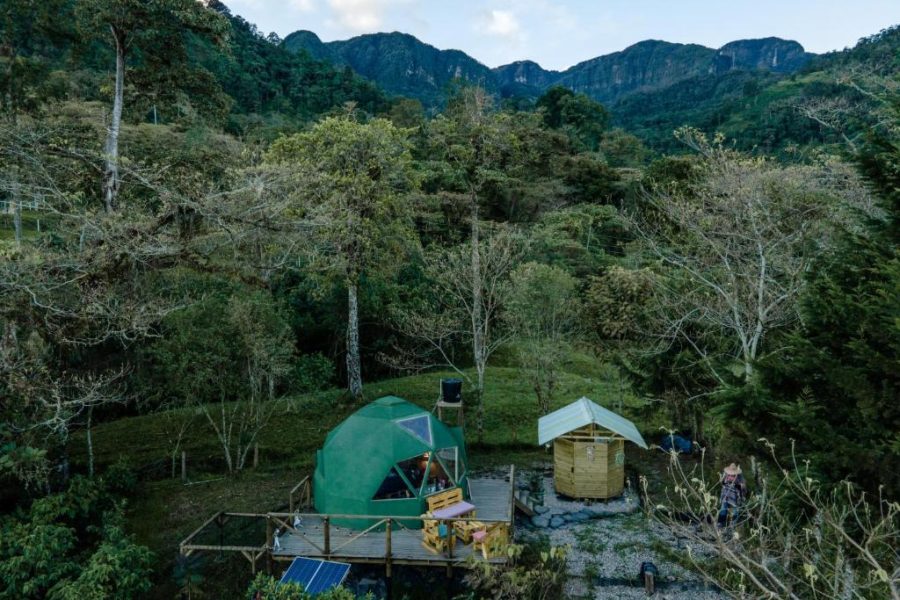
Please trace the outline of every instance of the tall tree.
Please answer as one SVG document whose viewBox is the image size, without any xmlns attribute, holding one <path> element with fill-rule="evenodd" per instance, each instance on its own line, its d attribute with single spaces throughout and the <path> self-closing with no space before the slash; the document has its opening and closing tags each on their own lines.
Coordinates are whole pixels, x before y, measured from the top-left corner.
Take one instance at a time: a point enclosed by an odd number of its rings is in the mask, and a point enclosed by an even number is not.
<svg viewBox="0 0 900 600">
<path fill-rule="evenodd" d="M 731 371 L 746 382 L 752 376 L 755 362 L 763 355 L 766 337 L 797 322 L 797 301 L 814 256 L 832 243 L 835 221 L 846 219 L 851 209 L 865 205 L 868 195 L 850 170 L 839 164 L 804 167 L 784 167 L 734 154 L 695 131 L 683 130 L 681 136 L 704 156 L 704 178 L 687 191 L 662 187 L 652 190 L 643 214 L 633 222 L 639 236 L 652 256 L 664 267 L 659 278 L 658 333 L 666 348 L 675 342 L 689 347 L 703 366 L 721 385 L 729 381 Z"/>
<path fill-rule="evenodd" d="M 575 139 L 584 145 L 589 151 L 596 151 L 604 132 L 607 128 L 610 117 L 608 112 L 603 105 L 593 100 L 584 94 L 574 92 L 561 86 L 554 86 L 545 92 L 536 102 L 536 106 L 542 113 L 544 121 L 548 127 L 565 130 Z"/>
<path fill-rule="evenodd" d="M 503 312 L 509 300 L 509 276 L 524 256 L 524 241 L 516 232 L 504 227 L 488 229 L 488 234 L 479 239 L 477 251 L 471 248 L 471 241 L 452 248 L 439 250 L 427 257 L 426 266 L 432 285 L 432 297 L 408 309 L 396 308 L 394 316 L 398 330 L 412 343 L 400 349 L 392 360 L 398 367 L 416 370 L 442 366 L 451 368 L 472 384 L 475 392 L 471 401 L 476 411 L 475 425 L 477 440 L 482 442 L 485 411 L 485 381 L 488 364 L 495 352 L 511 339 L 512 331 L 503 320 Z M 465 359 L 471 359 L 475 370 L 474 381 L 463 369 Z M 454 350 L 460 345 L 470 348 L 471 354 L 458 356 Z M 477 269 L 472 266 L 472 255 L 478 255 Z"/>
<path fill-rule="evenodd" d="M 359 330 L 359 291 L 361 280 L 367 272 L 389 268 L 397 262 L 396 257 L 411 238 L 411 217 L 405 195 L 415 184 L 408 141 L 405 132 L 382 118 L 363 124 L 346 117 L 331 117 L 317 124 L 308 132 L 278 139 L 267 154 L 267 161 L 295 168 L 302 187 L 295 195 L 292 211 L 300 216 L 302 231 L 314 242 L 308 245 L 312 269 L 322 271 L 347 289 L 346 365 L 349 391 L 356 398 L 362 397 L 362 373 Z"/>
<path fill-rule="evenodd" d="M 520 361 L 536 395 L 541 414 L 550 413 L 560 373 L 565 365 L 567 353 L 575 340 L 580 312 L 580 304 L 577 294 L 577 280 L 561 268 L 529 261 L 518 267 L 511 275 L 507 320 L 515 333 Z"/>
<path fill-rule="evenodd" d="M 0 113 L 8 118 L 21 111 L 35 108 L 45 97 L 47 91 L 40 89 L 50 71 L 53 61 L 60 59 L 66 48 L 72 32 L 70 19 L 71 3 L 66 0 L 47 0 L 39 3 L 29 0 L 5 0 L 0 6 Z"/>
<path fill-rule="evenodd" d="M 85 34 L 107 40 L 113 47 L 115 58 L 113 104 L 104 148 L 105 160 L 102 189 L 105 211 L 114 212 L 120 184 L 119 167 L 119 142 L 124 104 L 125 79 L 128 59 L 141 52 L 157 54 L 155 63 L 159 66 L 167 64 L 166 57 L 180 63 L 184 58 L 184 47 L 188 33 L 200 34 L 215 38 L 224 34 L 228 23 L 217 13 L 194 0 L 82 0 L 77 5 L 77 14 L 80 27 Z"/>
<path fill-rule="evenodd" d="M 800 299 L 801 325 L 778 342 L 786 348 L 777 360 L 766 360 L 760 365 L 761 384 L 752 398 L 739 397 L 732 410 L 747 422 L 751 432 L 765 431 L 765 435 L 783 448 L 796 439 L 798 455 L 810 459 L 821 479 L 834 482 L 847 477 L 874 495 L 881 491 L 894 500 L 900 495 L 900 344 L 900 187 L 900 93 L 886 98 L 894 104 L 884 127 L 869 132 L 868 140 L 858 146 L 857 164 L 878 199 L 880 212 L 863 218 L 862 226 L 846 227 L 832 251 L 819 256 L 807 274 L 807 287 Z"/>
</svg>

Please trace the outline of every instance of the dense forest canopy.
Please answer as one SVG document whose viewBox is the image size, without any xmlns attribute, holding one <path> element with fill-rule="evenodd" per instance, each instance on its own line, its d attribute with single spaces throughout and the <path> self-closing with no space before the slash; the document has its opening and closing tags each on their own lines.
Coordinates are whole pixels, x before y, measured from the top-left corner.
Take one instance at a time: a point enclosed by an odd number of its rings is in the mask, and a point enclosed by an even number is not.
<svg viewBox="0 0 900 600">
<path fill-rule="evenodd" d="M 463 377 L 472 391 L 471 438 L 487 447 L 498 404 L 492 368 L 516 368 L 534 396 L 517 400 L 542 415 L 561 402 L 560 382 L 583 361 L 598 366 L 643 403 L 642 416 L 689 434 L 718 457 L 752 454 L 766 437 L 776 460 L 794 457 L 828 490 L 844 482 L 874 506 L 900 495 L 900 262 L 897 255 L 900 182 L 900 27 L 863 39 L 854 49 L 813 58 L 792 74 L 753 70 L 699 75 L 661 90 L 636 93 L 606 105 L 563 86 L 550 87 L 537 97 L 502 97 L 459 80 L 450 83 L 445 104 L 428 112 L 418 100 L 391 96 L 349 69 L 292 49 L 220 5 L 189 0 L 6 0 L 0 11 L 0 598 L 132 598 L 158 586 L 191 587 L 189 568 L 153 554 L 130 535 L 126 499 L 159 474 L 137 476 L 124 446 L 122 464 L 107 464 L 95 453 L 93 431 L 127 419 L 157 422 L 170 444 L 161 459 L 172 465 L 189 436 L 205 439 L 208 462 L 238 478 L 282 413 L 309 410 L 303 400 L 324 389 L 347 389 L 327 410 L 337 412 L 366 398 L 365 384 L 405 373 L 444 369 Z M 878 570 L 892 560 L 877 543 L 858 564 L 869 597 L 896 596 L 898 574 Z"/>
</svg>

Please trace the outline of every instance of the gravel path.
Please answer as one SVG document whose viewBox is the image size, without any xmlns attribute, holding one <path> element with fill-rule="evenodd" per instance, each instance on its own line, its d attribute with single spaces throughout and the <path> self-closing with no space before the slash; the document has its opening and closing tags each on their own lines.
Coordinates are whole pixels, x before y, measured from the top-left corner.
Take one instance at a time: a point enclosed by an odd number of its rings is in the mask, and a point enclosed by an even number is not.
<svg viewBox="0 0 900 600">
<path fill-rule="evenodd" d="M 563 518 L 554 522 L 556 527 L 521 527 L 518 532 L 522 542 L 546 535 L 553 546 L 569 545 L 570 549 L 568 557 L 569 579 L 566 588 L 566 597 L 573 600 L 602 599 L 646 599 L 647 595 L 637 581 L 641 562 L 652 561 L 659 570 L 657 593 L 652 597 L 661 600 L 721 600 L 729 596 L 707 586 L 698 575 L 665 558 L 663 552 L 668 549 L 680 550 L 684 545 L 661 525 L 647 519 L 639 509 L 636 496 L 629 491 L 620 499 L 607 502 L 584 503 L 558 497 L 553 489 L 552 477 L 544 476 L 542 481 L 544 502 L 541 517 L 556 516 Z M 580 515 L 592 514 L 589 519 L 571 518 Z M 547 521 L 537 520 L 541 525 Z"/>
</svg>

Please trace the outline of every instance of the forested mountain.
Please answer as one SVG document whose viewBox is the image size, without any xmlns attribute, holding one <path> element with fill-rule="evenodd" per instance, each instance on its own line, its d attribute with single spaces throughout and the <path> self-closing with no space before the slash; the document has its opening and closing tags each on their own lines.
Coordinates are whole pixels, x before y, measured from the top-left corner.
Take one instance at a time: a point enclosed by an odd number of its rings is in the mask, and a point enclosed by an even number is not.
<svg viewBox="0 0 900 600">
<path fill-rule="evenodd" d="M 843 83 L 850 77 L 867 73 L 884 74 L 896 69 L 900 55 L 900 29 L 894 28 L 862 40 L 853 48 L 816 57 L 807 61 L 801 70 L 787 74 L 774 71 L 737 69 L 724 72 L 699 74 L 658 90 L 644 91 L 627 96 L 609 106 L 614 124 L 636 135 L 653 148 L 662 151 L 675 151 L 680 146 L 670 133 L 682 125 L 691 125 L 709 133 L 720 132 L 744 149 L 771 152 L 779 152 L 830 143 L 840 143 L 864 130 L 869 118 L 864 109 L 866 94 Z M 793 53 L 794 61 L 805 61 L 799 54 Z M 775 60 L 774 49 L 769 56 Z M 778 56 L 785 57 L 785 49 Z"/>
<path fill-rule="evenodd" d="M 491 70 L 459 51 L 441 51 L 403 33 L 362 35 L 346 41 L 323 43 L 314 33 L 303 31 L 289 35 L 283 46 L 295 52 L 304 49 L 314 57 L 354 71 L 376 83 L 386 92 L 420 100 L 427 107 L 439 107 L 452 91 L 454 80 L 475 83 L 520 108 L 530 107 L 548 90 L 557 85 L 603 103 L 609 112 L 612 124 L 634 135 L 656 152 L 675 152 L 683 148 L 671 133 L 680 126 L 690 125 L 710 134 L 721 132 L 743 149 L 779 153 L 840 142 L 848 133 L 831 126 L 828 120 L 810 118 L 825 108 L 853 112 L 852 107 L 861 105 L 860 94 L 838 82 L 844 71 L 887 63 L 898 48 L 896 30 L 891 30 L 848 50 L 817 56 L 806 52 L 799 43 L 772 37 L 731 42 L 716 50 L 702 46 L 647 40 L 622 51 L 586 61 L 563 71 L 548 71 L 533 61 L 520 61 Z M 841 126 L 858 132 L 865 114 L 855 114 Z"/>
<path fill-rule="evenodd" d="M 418 99 L 427 105 L 434 106 L 443 103 L 447 97 L 449 84 L 455 80 L 462 80 L 494 91 L 498 90 L 493 74 L 489 68 L 459 50 L 440 50 L 419 40 L 411 35 L 397 32 L 362 35 L 343 41 L 324 43 L 311 31 L 298 31 L 287 36 L 284 41 L 284 47 L 294 52 L 305 50 L 316 58 L 351 67 L 355 72 L 372 81 L 389 93 Z"/>
<path fill-rule="evenodd" d="M 439 104 L 447 95 L 447 84 L 455 78 L 478 84 L 491 91 L 498 90 L 505 96 L 538 96 L 550 86 L 561 85 L 602 102 L 611 102 L 635 92 L 659 89 L 701 74 L 721 74 L 736 70 L 760 70 L 784 73 L 795 72 L 812 57 L 797 42 L 773 38 L 734 41 L 717 50 L 694 44 L 679 44 L 653 40 L 640 42 L 621 51 L 582 62 L 563 71 L 547 71 L 532 61 L 522 61 L 490 69 L 459 50 L 439 50 L 407 34 L 383 33 L 362 35 L 347 40 L 324 43 L 311 31 L 297 31 L 284 40 L 285 47 L 293 51 L 306 50 L 314 57 L 341 65 L 348 65 L 361 75 L 375 82 L 388 92 L 416 98 L 428 105 Z"/>
</svg>

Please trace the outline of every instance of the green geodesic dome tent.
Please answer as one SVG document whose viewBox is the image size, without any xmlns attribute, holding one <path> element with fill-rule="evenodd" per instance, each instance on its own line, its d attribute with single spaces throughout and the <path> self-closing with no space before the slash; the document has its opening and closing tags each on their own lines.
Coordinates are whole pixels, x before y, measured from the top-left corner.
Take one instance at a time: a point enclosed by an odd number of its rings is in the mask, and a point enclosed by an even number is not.
<svg viewBox="0 0 900 600">
<path fill-rule="evenodd" d="M 331 514 L 391 516 L 418 516 L 427 511 L 426 496 L 457 486 L 468 496 L 466 473 L 467 460 L 462 429 L 450 427 L 440 421 L 432 414 L 401 398 L 389 396 L 376 400 L 357 411 L 329 433 L 322 448 L 317 451 L 313 487 L 314 504 L 317 512 Z M 371 524 L 368 520 L 334 519 L 336 525 L 363 528 Z M 419 526 L 419 522 L 409 521 L 404 524 L 409 527 Z"/>
</svg>

